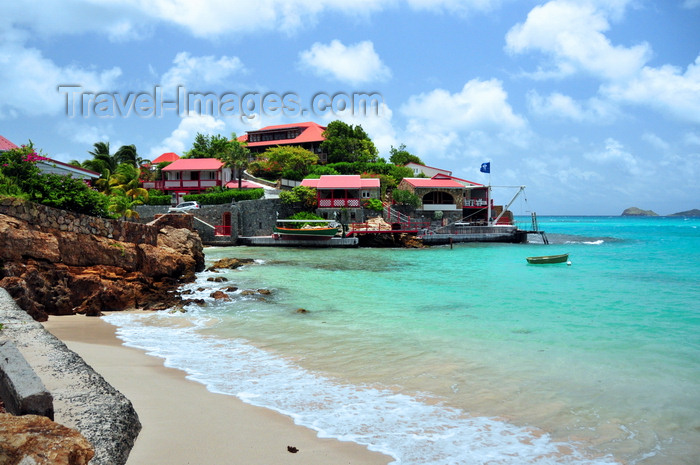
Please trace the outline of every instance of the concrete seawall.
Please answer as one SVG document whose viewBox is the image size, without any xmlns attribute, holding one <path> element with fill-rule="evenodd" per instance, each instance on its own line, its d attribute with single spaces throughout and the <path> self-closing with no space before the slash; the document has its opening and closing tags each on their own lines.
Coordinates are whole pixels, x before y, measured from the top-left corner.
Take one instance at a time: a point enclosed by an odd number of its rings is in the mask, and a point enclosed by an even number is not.
<svg viewBox="0 0 700 465">
<path fill-rule="evenodd" d="M 142 426 L 130 401 L 108 383 L 76 354 L 67 348 L 65 344 L 47 331 L 18 306 L 4 289 L 0 288 L 0 321 L 4 326 L 0 333 L 0 341 L 11 341 L 36 373 L 53 397 L 54 407 L 54 418 L 56 422 L 77 430 L 92 444 L 95 450 L 95 457 L 90 461 L 91 465 L 124 465 Z"/>
</svg>

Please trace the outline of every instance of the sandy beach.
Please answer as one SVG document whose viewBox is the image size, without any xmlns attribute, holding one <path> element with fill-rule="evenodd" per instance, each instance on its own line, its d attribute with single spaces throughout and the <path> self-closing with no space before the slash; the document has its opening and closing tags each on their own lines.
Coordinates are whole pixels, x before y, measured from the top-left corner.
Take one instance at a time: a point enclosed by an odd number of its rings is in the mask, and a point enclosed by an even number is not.
<svg viewBox="0 0 700 465">
<path fill-rule="evenodd" d="M 73 316 L 53 316 L 43 325 L 80 356 L 118 390 L 131 400 L 143 426 L 129 457 L 128 465 L 175 465 L 224 464 L 228 465 L 281 464 L 327 465 L 342 464 L 388 464 L 392 458 L 372 452 L 357 444 L 318 438 L 314 431 L 294 424 L 291 418 L 269 410 L 249 405 L 232 396 L 211 393 L 203 385 L 186 379 L 184 371 L 163 367 L 163 360 L 124 346 L 115 335 L 115 327 L 98 318 L 77 315 Z M 290 453 L 287 446 L 295 447 L 299 452 Z"/>
</svg>

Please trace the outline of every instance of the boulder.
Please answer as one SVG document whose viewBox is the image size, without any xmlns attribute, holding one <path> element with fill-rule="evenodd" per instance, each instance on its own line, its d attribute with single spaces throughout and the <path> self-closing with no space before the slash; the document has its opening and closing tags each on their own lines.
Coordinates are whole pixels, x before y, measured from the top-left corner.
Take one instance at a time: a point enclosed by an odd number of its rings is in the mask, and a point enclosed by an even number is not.
<svg viewBox="0 0 700 465">
<path fill-rule="evenodd" d="M 255 263 L 254 259 L 244 258 L 224 258 L 219 260 L 218 260 L 210 266 L 207 270 L 210 271 L 215 271 L 222 268 L 231 269 L 235 269 L 244 265 Z"/>
<path fill-rule="evenodd" d="M 45 321 L 51 313 L 57 315 L 79 313 L 90 315 L 100 315 L 102 311 L 171 306 L 180 300 L 176 290 L 182 282 L 193 281 L 196 272 L 204 270 L 204 254 L 201 240 L 196 232 L 166 226 L 159 229 L 157 244 L 121 242 L 107 237 L 41 227 L 16 218 L 0 214 L 0 244 L 12 244 L 11 247 L 0 247 L 0 287 L 5 288 L 17 303 L 37 321 Z"/>
<path fill-rule="evenodd" d="M 87 465 L 94 455 L 94 451 L 91 445 L 79 432 L 56 423 L 45 417 L 36 415 L 15 416 L 5 413 L 0 413 L 0 463 L 9 465 L 24 464 L 47 465 Z"/>
</svg>

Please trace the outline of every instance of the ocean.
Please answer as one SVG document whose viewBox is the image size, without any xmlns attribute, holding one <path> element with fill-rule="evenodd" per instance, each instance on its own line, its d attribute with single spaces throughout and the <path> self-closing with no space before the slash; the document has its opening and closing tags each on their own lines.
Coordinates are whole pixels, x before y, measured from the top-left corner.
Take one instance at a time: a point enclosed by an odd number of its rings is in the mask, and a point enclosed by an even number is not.
<svg viewBox="0 0 700 465">
<path fill-rule="evenodd" d="M 396 464 L 442 464 L 698 465 L 700 456 L 700 219 L 608 217 L 539 217 L 539 225 L 547 234 L 550 244 L 468 244 L 420 249 L 311 249 L 248 247 L 205 248 L 208 264 L 225 257 L 254 258 L 256 263 L 233 270 L 205 271 L 184 288 L 206 304 L 188 306 L 186 312 L 114 313 L 106 317 L 126 344 L 162 358 L 167 366 L 179 368 L 212 391 L 236 396 L 246 402 L 278 411 L 325 437 L 357 442 L 393 457 Z M 570 253 L 570 264 L 528 265 L 526 256 Z M 228 286 L 235 286 L 228 301 L 214 300 L 210 293 Z M 242 291 L 268 289 L 269 295 Z M 227 282 L 211 282 L 212 277 L 226 277 Z"/>
</svg>

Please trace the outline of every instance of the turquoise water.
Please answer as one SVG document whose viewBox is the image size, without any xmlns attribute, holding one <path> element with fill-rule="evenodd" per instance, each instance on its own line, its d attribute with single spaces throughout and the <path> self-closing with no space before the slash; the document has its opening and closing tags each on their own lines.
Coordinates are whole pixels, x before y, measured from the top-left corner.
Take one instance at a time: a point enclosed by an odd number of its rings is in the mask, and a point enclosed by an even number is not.
<svg viewBox="0 0 700 465">
<path fill-rule="evenodd" d="M 190 305 L 187 313 L 115 314 L 107 317 L 127 343 L 167 359 L 165 364 L 183 369 L 213 391 L 235 395 L 248 402 L 281 411 L 323 436 L 355 441 L 388 454 L 401 464 L 584 464 L 622 463 L 652 465 L 697 464 L 700 452 L 700 219 L 596 217 L 552 217 L 539 220 L 551 244 L 464 244 L 426 249 L 362 249 L 206 248 L 208 262 L 224 257 L 255 258 L 258 263 L 235 270 L 204 272 L 187 288 L 207 302 L 204 306 Z M 569 252 L 571 264 L 528 265 L 524 257 Z M 213 301 L 210 292 L 233 284 L 239 288 L 228 301 Z M 242 289 L 270 289 L 271 295 L 242 295 Z M 228 278 L 226 284 L 206 281 L 214 275 Z"/>
</svg>

